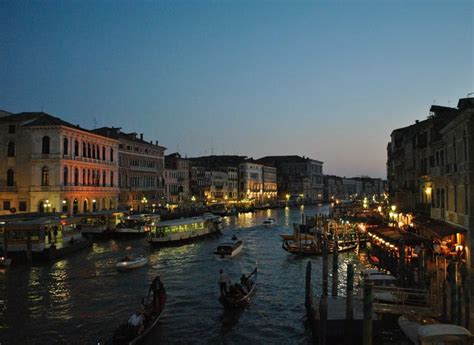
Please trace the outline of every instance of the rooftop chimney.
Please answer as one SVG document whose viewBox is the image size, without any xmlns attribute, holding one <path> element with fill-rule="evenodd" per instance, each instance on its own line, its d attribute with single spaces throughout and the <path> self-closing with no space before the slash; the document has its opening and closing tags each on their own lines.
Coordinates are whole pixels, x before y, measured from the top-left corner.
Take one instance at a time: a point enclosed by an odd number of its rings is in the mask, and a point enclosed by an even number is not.
<svg viewBox="0 0 474 345">
<path fill-rule="evenodd" d="M 143 133 L 140 133 L 140 140 L 143 140 Z"/>
<path fill-rule="evenodd" d="M 156 145 L 157 147 L 158 145 L 158 140 L 155 141 Z"/>
</svg>

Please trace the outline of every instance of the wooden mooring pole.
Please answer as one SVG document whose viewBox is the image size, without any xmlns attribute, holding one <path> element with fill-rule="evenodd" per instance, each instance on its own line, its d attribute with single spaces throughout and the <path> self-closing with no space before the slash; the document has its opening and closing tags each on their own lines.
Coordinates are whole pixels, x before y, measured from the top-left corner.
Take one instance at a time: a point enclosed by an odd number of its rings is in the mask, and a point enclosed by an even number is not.
<svg viewBox="0 0 474 345">
<path fill-rule="evenodd" d="M 328 303 L 328 299 L 327 295 L 322 294 L 319 305 L 319 338 L 318 345 L 326 345 L 327 331 L 327 325 Z"/>
<path fill-rule="evenodd" d="M 457 302 L 458 300 L 457 309 L 457 325 L 462 326 L 462 321 L 463 305 L 462 306 L 463 299 L 462 292 L 462 288 L 459 284 L 457 287 Z"/>
<path fill-rule="evenodd" d="M 363 294 L 364 292 L 363 306 L 364 304 L 363 321 L 363 345 L 372 345 L 372 338 L 373 328 L 372 319 L 373 297 L 373 282 L 369 280 L 365 280 Z"/>
<path fill-rule="evenodd" d="M 309 314 L 313 314 L 312 305 L 312 296 L 311 275 L 311 270 L 312 268 L 311 261 L 308 261 L 306 268 L 306 275 L 305 296 L 305 306 Z"/>
<path fill-rule="evenodd" d="M 322 275 L 323 273 L 322 282 L 323 286 L 322 288 L 322 292 L 324 296 L 328 296 L 328 249 L 327 240 L 325 240 L 323 246 L 323 262 Z"/>
<path fill-rule="evenodd" d="M 458 309 L 457 305 L 458 301 L 457 298 L 456 275 L 456 268 L 454 263 L 450 263 L 448 267 L 448 277 L 450 288 L 450 322 L 454 324 L 458 324 Z"/>
<path fill-rule="evenodd" d="M 352 320 L 353 318 L 353 291 L 354 273 L 354 269 L 353 264 L 348 264 L 347 271 L 347 283 L 346 304 L 346 320 Z"/>
<path fill-rule="evenodd" d="M 445 280 L 443 280 L 442 291 L 442 318 L 443 322 L 448 322 L 447 297 L 448 296 L 447 291 L 447 281 Z"/>
<path fill-rule="evenodd" d="M 338 241 L 337 234 L 335 234 L 334 237 L 334 241 L 332 267 L 332 295 L 333 297 L 337 297 L 338 293 L 338 246 Z"/>
<path fill-rule="evenodd" d="M 32 260 L 32 247 L 31 236 L 31 232 L 29 231 L 27 231 L 27 251 L 26 256 L 27 254 L 27 260 L 29 264 Z"/>
</svg>

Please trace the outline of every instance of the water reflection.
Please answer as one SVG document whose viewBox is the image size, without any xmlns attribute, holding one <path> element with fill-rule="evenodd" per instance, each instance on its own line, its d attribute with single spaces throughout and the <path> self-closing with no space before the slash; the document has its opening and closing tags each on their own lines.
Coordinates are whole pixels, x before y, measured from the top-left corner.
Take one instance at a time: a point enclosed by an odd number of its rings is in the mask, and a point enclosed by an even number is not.
<svg viewBox="0 0 474 345">
<path fill-rule="evenodd" d="M 299 223 L 303 214 L 310 215 L 326 212 L 327 208 L 304 207 L 262 211 L 223 218 L 227 226 L 221 237 L 212 237 L 196 243 L 182 246 L 158 249 L 144 245 L 144 240 L 120 240 L 97 242 L 90 250 L 86 250 L 54 264 L 19 269 L 15 268 L 0 277 L 0 321 L 5 327 L 0 336 L 0 341 L 6 343 L 17 343 L 26 337 L 22 334 L 36 334 L 41 343 L 95 343 L 100 339 L 107 339 L 120 322 L 126 321 L 139 305 L 142 296 L 146 296 L 149 282 L 156 274 L 160 274 L 169 296 L 166 308 L 161 321 L 147 340 L 145 344 L 222 343 L 274 343 L 276 339 L 282 339 L 282 343 L 306 343 L 309 338 L 304 326 L 304 287 L 305 267 L 308 260 L 312 260 L 315 293 L 320 293 L 321 287 L 320 270 L 321 258 L 306 259 L 291 255 L 281 249 L 280 234 L 288 233 L 293 223 Z M 250 273 L 258 262 L 259 269 L 257 288 L 248 307 L 238 313 L 226 313 L 218 301 L 218 270 L 223 267 L 234 282 L 244 272 Z M 220 242 L 231 237 L 235 233 L 244 243 L 244 249 L 239 256 L 231 260 L 218 261 L 212 253 Z M 151 263 L 144 268 L 122 273 L 116 271 L 115 264 L 125 253 L 147 253 Z M 340 253 L 339 258 L 339 289 L 344 290 L 347 264 L 357 259 L 354 253 Z M 263 221 L 270 217 L 277 219 L 277 226 L 268 229 L 262 226 Z"/>
</svg>

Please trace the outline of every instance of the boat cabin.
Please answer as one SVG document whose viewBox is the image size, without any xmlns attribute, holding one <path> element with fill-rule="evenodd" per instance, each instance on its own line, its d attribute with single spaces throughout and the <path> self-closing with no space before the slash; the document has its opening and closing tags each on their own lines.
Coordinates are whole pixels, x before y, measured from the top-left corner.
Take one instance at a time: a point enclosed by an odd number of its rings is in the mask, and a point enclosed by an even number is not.
<svg viewBox="0 0 474 345">
<path fill-rule="evenodd" d="M 120 217 L 120 222 L 116 226 L 116 231 L 119 232 L 125 231 L 132 230 L 139 232 L 144 232 L 146 233 L 151 231 L 156 228 L 158 223 L 160 219 L 160 215 L 150 214 L 141 214 L 137 215 L 129 215 Z"/>
<path fill-rule="evenodd" d="M 101 211 L 97 212 L 89 213 L 75 215 L 75 217 L 80 219 L 78 225 L 81 230 L 83 234 L 91 233 L 95 233 L 99 234 L 105 231 L 112 231 L 116 229 L 117 224 L 119 224 L 121 219 L 123 216 L 123 212 L 109 211 Z"/>
<path fill-rule="evenodd" d="M 51 248 L 60 249 L 75 241 L 81 240 L 81 234 L 77 226 L 77 219 L 71 218 L 49 217 L 46 216 L 41 218 L 17 220 L 9 222 L 4 222 L 0 226 L 0 231 L 2 235 L 0 241 L 3 251 L 5 248 L 8 253 L 19 252 L 27 252 L 28 250 L 32 252 L 41 253 Z"/>
<path fill-rule="evenodd" d="M 205 228 L 205 219 L 201 217 L 193 217 L 195 218 L 190 218 L 173 220 L 161 222 L 156 226 L 151 228 L 150 234 L 152 238 L 156 238 L 165 237 L 171 234 L 183 232 L 202 230 Z"/>
</svg>

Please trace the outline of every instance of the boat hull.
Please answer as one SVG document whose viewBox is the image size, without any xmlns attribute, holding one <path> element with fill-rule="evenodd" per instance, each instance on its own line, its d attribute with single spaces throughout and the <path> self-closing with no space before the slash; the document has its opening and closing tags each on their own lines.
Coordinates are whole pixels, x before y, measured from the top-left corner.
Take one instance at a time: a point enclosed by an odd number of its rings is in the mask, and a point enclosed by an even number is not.
<svg viewBox="0 0 474 345">
<path fill-rule="evenodd" d="M 149 259 L 145 258 L 144 259 L 132 261 L 122 262 L 120 262 L 116 264 L 116 268 L 120 271 L 126 271 L 136 269 L 144 266 L 148 264 L 148 260 Z"/>
<path fill-rule="evenodd" d="M 163 237 L 154 237 L 150 238 L 149 242 L 153 245 L 160 246 L 169 246 L 180 245 L 200 240 L 211 236 L 220 234 L 220 231 L 213 229 L 206 228 L 204 229 L 196 230 L 177 233 L 173 234 L 169 234 Z"/>
</svg>

